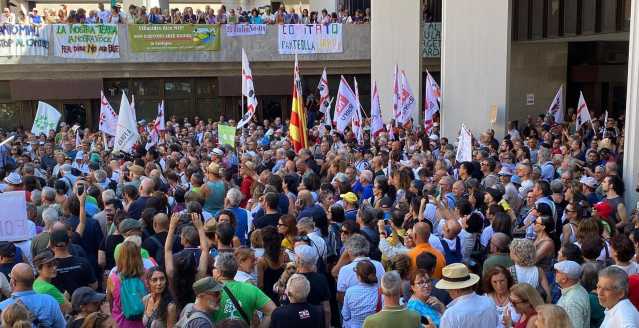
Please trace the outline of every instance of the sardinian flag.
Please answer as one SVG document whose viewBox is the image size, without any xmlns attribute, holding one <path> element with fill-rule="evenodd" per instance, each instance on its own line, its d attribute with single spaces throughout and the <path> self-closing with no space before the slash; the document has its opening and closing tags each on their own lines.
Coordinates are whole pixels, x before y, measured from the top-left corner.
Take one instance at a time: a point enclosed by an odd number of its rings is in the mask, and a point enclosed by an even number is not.
<svg viewBox="0 0 639 328">
<path fill-rule="evenodd" d="M 158 113 L 152 128 L 150 132 L 150 141 L 146 144 L 147 151 L 151 146 L 159 144 L 160 135 L 160 131 L 166 130 L 165 124 L 164 105 L 164 100 L 158 106 Z"/>
<path fill-rule="evenodd" d="M 563 104 L 563 84 L 557 92 L 548 110 L 548 115 L 551 115 L 553 117 L 555 124 L 559 124 L 564 121 Z"/>
<path fill-rule="evenodd" d="M 393 117 L 395 121 L 395 124 L 399 124 L 401 120 L 401 113 L 400 106 L 401 102 L 400 87 L 400 78 L 398 65 L 396 64 L 393 76 Z"/>
<path fill-rule="evenodd" d="M 253 79 L 252 74 L 246 52 L 242 48 L 242 95 L 247 97 L 247 110 L 243 117 L 238 123 L 236 128 L 239 129 L 248 123 L 253 117 L 258 103 L 255 94 Z"/>
<path fill-rule="evenodd" d="M 81 144 L 80 129 L 79 125 L 75 125 L 77 126 L 74 126 L 75 130 L 75 145 L 76 149 L 80 148 Z"/>
<path fill-rule="evenodd" d="M 324 120 L 323 125 L 331 125 L 331 117 L 330 108 L 332 101 L 330 98 L 328 85 L 326 68 L 324 68 L 322 75 L 317 88 L 318 88 L 320 97 L 319 101 L 320 107 L 319 109 L 320 113 L 324 114 Z"/>
<path fill-rule="evenodd" d="M 410 86 L 407 78 L 404 71 L 402 69 L 401 80 L 400 103 L 400 121 L 399 123 L 405 126 L 409 123 L 412 116 L 416 107 L 417 103 Z"/>
<path fill-rule="evenodd" d="M 580 95 L 576 114 L 577 114 L 576 120 L 576 124 L 578 128 L 580 127 L 587 122 L 591 122 L 591 118 L 588 107 L 585 100 L 582 92 L 580 90 Z"/>
<path fill-rule="evenodd" d="M 433 77 L 427 71 L 427 76 L 425 93 L 424 98 L 424 125 L 426 134 L 430 134 L 432 130 L 433 126 L 433 118 L 435 113 L 439 112 L 440 108 L 439 103 L 440 94 L 440 89 Z"/>
<path fill-rule="evenodd" d="M 355 113 L 352 118 L 352 130 L 356 137 L 358 143 L 363 145 L 363 129 L 362 124 L 361 109 L 360 111 L 361 105 L 359 99 L 358 87 L 357 80 L 354 78 L 355 97 L 356 101 L 356 106 Z"/>
<path fill-rule="evenodd" d="M 109 103 L 105 96 L 103 92 L 101 92 L 101 102 L 99 122 L 99 130 L 109 135 L 114 136 L 116 135 L 118 116 Z"/>
<path fill-rule="evenodd" d="M 373 85 L 371 104 L 371 130 L 370 128 L 371 136 L 371 141 L 384 129 L 384 125 L 381 110 L 381 105 L 379 97 L 379 94 L 376 82 L 374 80 Z"/>
<path fill-rule="evenodd" d="M 336 127 L 339 132 L 343 134 L 345 129 L 351 121 L 356 112 L 358 108 L 358 101 L 355 94 L 348 84 L 345 78 L 342 75 L 341 78 L 337 96 L 337 100 L 335 110 L 334 120 Z"/>
</svg>

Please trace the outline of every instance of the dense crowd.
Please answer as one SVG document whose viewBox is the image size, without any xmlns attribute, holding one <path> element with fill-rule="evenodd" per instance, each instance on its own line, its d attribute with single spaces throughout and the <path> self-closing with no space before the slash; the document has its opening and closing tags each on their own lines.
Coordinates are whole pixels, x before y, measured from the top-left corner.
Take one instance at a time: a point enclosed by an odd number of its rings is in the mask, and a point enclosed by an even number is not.
<svg viewBox="0 0 639 328">
<path fill-rule="evenodd" d="M 111 23 L 116 24 L 329 24 L 333 23 L 350 24 L 362 24 L 370 22 L 370 9 L 362 10 L 358 9 L 351 13 L 344 8 L 336 12 L 329 13 L 326 9 L 319 11 L 310 11 L 306 9 L 281 6 L 275 12 L 269 7 L 246 10 L 242 8 L 232 8 L 228 10 L 223 4 L 217 11 L 206 4 L 204 10 L 186 7 L 181 11 L 177 8 L 162 10 L 158 7 L 148 9 L 144 6 L 129 5 L 128 11 L 124 10 L 118 5 L 112 7 L 110 11 L 105 9 L 103 4 L 99 3 L 97 9 L 87 10 L 80 8 L 76 10 L 68 10 L 66 5 L 62 5 L 59 9 L 44 9 L 41 14 L 36 8 L 26 15 L 21 9 L 15 14 L 11 12 L 9 8 L 5 8 L 0 18 L 0 24 L 56 24 L 60 23 L 83 24 Z"/>
<path fill-rule="evenodd" d="M 492 130 L 474 134 L 472 161 L 456 162 L 456 145 L 440 135 L 437 123 L 431 131 L 393 126 L 372 137 L 368 132 L 360 144 L 349 130 L 344 135 L 318 127 L 317 103 L 309 99 L 309 147 L 295 152 L 287 135 L 288 125 L 279 118 L 255 122 L 238 131 L 236 146 L 218 144 L 217 124 L 237 124 L 231 119 L 170 118 L 156 145 L 146 147 L 151 126 L 139 124 L 141 138 L 131 153 L 109 152 L 102 134 L 65 126 L 40 137 L 18 128 L 11 143 L 0 147 L 1 191 L 24 191 L 31 239 L 0 243 L 0 284 L 3 327 L 264 327 L 561 327 L 639 327 L 639 268 L 635 259 L 639 245 L 639 224 L 633 204 L 624 204 L 625 189 L 621 176 L 624 128 L 621 120 L 610 118 L 576 128 L 575 123 L 553 124 L 551 117 L 531 117 L 519 129 L 509 123 L 505 138 L 497 140 Z"/>
</svg>

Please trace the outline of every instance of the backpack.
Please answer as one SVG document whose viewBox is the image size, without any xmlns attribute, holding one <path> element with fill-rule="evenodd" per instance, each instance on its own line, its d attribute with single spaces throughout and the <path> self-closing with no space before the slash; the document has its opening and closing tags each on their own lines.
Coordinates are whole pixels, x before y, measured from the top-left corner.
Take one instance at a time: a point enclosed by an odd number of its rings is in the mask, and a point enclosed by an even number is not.
<svg viewBox="0 0 639 328">
<path fill-rule="evenodd" d="M 146 290 L 143 281 L 138 277 L 123 277 L 119 274 L 120 282 L 120 298 L 121 306 L 124 317 L 128 320 L 140 320 L 144 313 L 144 309 L 143 298 L 146 294 Z"/>
<path fill-rule="evenodd" d="M 211 325 L 209 326 L 213 326 L 213 324 L 208 316 L 204 313 L 200 311 L 194 310 L 193 311 L 192 306 L 188 309 L 189 310 L 184 311 L 182 315 L 178 321 L 174 326 L 176 328 L 183 328 L 188 327 L 189 323 L 194 320 L 197 319 L 204 319 Z"/>
<path fill-rule="evenodd" d="M 475 273 L 481 273 L 483 264 L 487 257 L 487 251 L 485 247 L 481 244 L 480 239 L 480 234 L 478 234 L 475 239 L 474 245 L 470 255 L 469 264 L 469 268 Z"/>
<path fill-rule="evenodd" d="M 455 263 L 461 263 L 463 259 L 461 248 L 461 241 L 458 235 L 455 240 L 455 249 L 453 252 L 450 248 L 447 242 L 443 238 L 439 238 L 443 248 L 445 252 L 444 252 L 446 263 L 447 265 Z"/>
</svg>

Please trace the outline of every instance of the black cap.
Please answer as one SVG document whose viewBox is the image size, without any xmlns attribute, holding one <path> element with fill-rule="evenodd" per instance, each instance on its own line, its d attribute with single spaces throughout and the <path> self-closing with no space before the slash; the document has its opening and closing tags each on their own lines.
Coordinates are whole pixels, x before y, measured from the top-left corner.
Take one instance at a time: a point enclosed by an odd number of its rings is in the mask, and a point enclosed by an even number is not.
<svg viewBox="0 0 639 328">
<path fill-rule="evenodd" d="M 89 287 L 81 287 L 75 290 L 72 295 L 72 306 L 74 311 L 80 311 L 80 307 L 83 305 L 95 302 L 103 302 L 107 295 L 100 293 L 98 293 Z"/>
<path fill-rule="evenodd" d="M 50 236 L 50 240 L 51 244 L 55 247 L 64 247 L 68 244 L 69 240 L 69 238 L 66 230 L 60 229 L 51 232 Z"/>
</svg>

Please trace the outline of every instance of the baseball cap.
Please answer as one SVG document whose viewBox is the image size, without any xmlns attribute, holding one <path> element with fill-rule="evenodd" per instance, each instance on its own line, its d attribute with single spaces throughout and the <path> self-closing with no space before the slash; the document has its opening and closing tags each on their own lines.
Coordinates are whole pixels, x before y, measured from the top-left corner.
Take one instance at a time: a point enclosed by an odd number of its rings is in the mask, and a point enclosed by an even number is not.
<svg viewBox="0 0 639 328">
<path fill-rule="evenodd" d="M 215 148 L 212 150 L 212 154 L 218 156 L 223 156 L 224 154 L 224 152 L 219 148 Z"/>
<path fill-rule="evenodd" d="M 141 223 L 137 220 L 130 218 L 126 218 L 128 219 L 125 219 L 119 224 L 118 229 L 121 234 L 124 234 L 132 230 L 138 230 L 142 229 L 142 227 Z"/>
<path fill-rule="evenodd" d="M 556 263 L 554 266 L 555 270 L 562 273 L 567 275 L 569 278 L 574 279 L 579 279 L 581 276 L 582 270 L 581 266 L 577 263 L 573 261 L 567 260 Z"/>
<path fill-rule="evenodd" d="M 593 177 L 583 176 L 582 175 L 579 182 L 586 185 L 591 188 L 595 188 L 596 187 L 598 183 L 597 182 Z"/>
<path fill-rule="evenodd" d="M 296 257 L 297 258 L 303 263 L 316 263 L 318 259 L 318 255 L 317 250 L 310 246 L 308 245 L 302 244 L 294 248 L 294 250 Z"/>
<path fill-rule="evenodd" d="M 22 180 L 21 176 L 17 173 L 13 172 L 12 171 L 9 175 L 4 178 L 4 182 L 10 185 L 18 185 L 22 184 Z"/>
<path fill-rule="evenodd" d="M 87 304 L 97 302 L 101 303 L 105 300 L 106 296 L 105 294 L 95 292 L 92 288 L 85 286 L 77 289 L 73 292 L 72 297 L 71 303 L 74 311 L 80 311 L 80 306 Z"/>
<path fill-rule="evenodd" d="M 393 200 L 389 197 L 387 196 L 383 196 L 380 201 L 380 207 L 383 209 L 388 209 L 392 208 L 393 204 Z"/>
<path fill-rule="evenodd" d="M 206 277 L 201 279 L 200 279 L 193 283 L 192 287 L 196 295 L 209 292 L 220 292 L 224 288 L 223 285 L 214 280 L 212 277 Z"/>
<path fill-rule="evenodd" d="M 50 235 L 50 241 L 53 246 L 58 247 L 62 247 L 66 246 L 69 241 L 69 236 L 67 235 L 67 231 L 62 229 L 57 229 L 59 230 L 54 230 Z"/>
<path fill-rule="evenodd" d="M 349 203 L 356 203 L 358 199 L 356 195 L 352 192 L 348 192 L 340 195 L 340 198 Z"/>
</svg>

